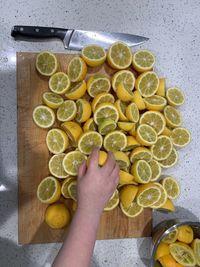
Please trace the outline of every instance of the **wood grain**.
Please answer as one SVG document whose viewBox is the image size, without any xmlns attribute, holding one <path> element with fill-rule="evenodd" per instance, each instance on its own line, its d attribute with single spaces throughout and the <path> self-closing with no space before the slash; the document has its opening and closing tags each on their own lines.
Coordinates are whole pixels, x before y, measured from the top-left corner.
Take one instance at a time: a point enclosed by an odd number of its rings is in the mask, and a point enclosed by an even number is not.
<svg viewBox="0 0 200 267">
<path fill-rule="evenodd" d="M 18 118 L 18 178 L 19 206 L 18 239 L 20 244 L 58 242 L 62 242 L 67 231 L 66 229 L 58 230 L 52 230 L 44 223 L 44 213 L 47 205 L 42 204 L 37 200 L 36 195 L 37 187 L 40 181 L 45 177 L 49 175 L 48 162 L 51 155 L 48 151 L 45 142 L 47 131 L 36 127 L 32 120 L 32 114 L 34 107 L 42 102 L 42 93 L 48 90 L 48 79 L 41 76 L 35 71 L 35 63 L 36 53 L 20 53 L 17 53 L 17 96 Z M 103 212 L 97 236 L 98 239 L 107 239 L 122 238 L 150 236 L 152 227 L 152 214 L 151 210 L 147 209 L 139 216 L 134 219 L 128 218 L 122 214 L 120 207 L 110 212 Z M 60 65 L 59 67 L 61 71 L 66 71 L 66 66 L 73 55 L 67 54 L 57 54 Z M 102 67 L 93 69 L 89 68 L 88 71 L 89 75 L 96 71 L 105 72 L 112 75 L 113 71 L 105 63 Z M 68 200 L 61 199 L 70 209 L 72 202 Z"/>
</svg>

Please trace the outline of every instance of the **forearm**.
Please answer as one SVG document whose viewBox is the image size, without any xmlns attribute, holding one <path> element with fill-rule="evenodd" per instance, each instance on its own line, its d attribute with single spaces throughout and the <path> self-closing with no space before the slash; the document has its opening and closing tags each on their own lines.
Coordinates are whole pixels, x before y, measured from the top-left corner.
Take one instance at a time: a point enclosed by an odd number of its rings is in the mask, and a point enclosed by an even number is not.
<svg viewBox="0 0 200 267">
<path fill-rule="evenodd" d="M 99 215 L 88 213 L 80 209 L 78 209 L 73 218 L 66 240 L 65 240 L 61 249 L 52 266 L 53 267 L 89 267 L 94 246 L 98 227 L 100 218 L 100 213 Z"/>
</svg>

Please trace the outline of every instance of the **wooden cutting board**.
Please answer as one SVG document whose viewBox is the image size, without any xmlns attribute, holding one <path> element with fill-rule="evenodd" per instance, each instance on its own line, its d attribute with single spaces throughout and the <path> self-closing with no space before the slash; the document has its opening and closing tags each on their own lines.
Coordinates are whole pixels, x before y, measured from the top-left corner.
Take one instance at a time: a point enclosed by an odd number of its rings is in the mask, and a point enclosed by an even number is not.
<svg viewBox="0 0 200 267">
<path fill-rule="evenodd" d="M 37 200 L 36 193 L 37 187 L 40 181 L 45 177 L 49 175 L 48 166 L 48 162 L 51 155 L 48 151 L 45 142 L 47 131 L 36 127 L 32 120 L 32 113 L 35 106 L 42 103 L 42 93 L 48 90 L 48 78 L 43 77 L 38 74 L 35 69 L 35 65 L 36 53 L 17 53 L 17 97 L 18 119 L 17 123 L 18 135 L 18 178 L 19 206 L 18 239 L 20 244 L 42 243 L 57 242 L 62 242 L 67 231 L 66 229 L 58 230 L 52 230 L 44 223 L 44 214 L 47 206 L 41 203 Z M 118 206 L 117 208 L 110 212 L 104 212 L 102 215 L 98 232 L 97 239 L 111 239 L 120 238 L 141 237 L 150 236 L 152 228 L 152 213 L 150 209 L 146 209 L 141 215 L 133 219 L 125 217 Z M 57 54 L 60 65 L 60 70 L 65 72 L 68 64 L 73 55 L 69 54 Z M 106 63 L 101 67 L 88 69 L 89 73 L 97 72 L 112 74 L 113 72 Z M 72 202 L 68 200 L 61 199 L 70 209 Z"/>
</svg>

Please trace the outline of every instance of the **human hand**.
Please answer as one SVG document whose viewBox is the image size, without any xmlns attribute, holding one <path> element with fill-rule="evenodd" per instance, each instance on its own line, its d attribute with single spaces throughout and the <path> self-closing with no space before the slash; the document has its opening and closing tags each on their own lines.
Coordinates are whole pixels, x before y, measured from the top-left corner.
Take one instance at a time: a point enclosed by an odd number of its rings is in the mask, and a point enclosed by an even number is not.
<svg viewBox="0 0 200 267">
<path fill-rule="evenodd" d="M 115 160 L 114 156 L 113 156 L 112 152 L 108 152 L 108 156 L 106 161 L 103 167 L 98 166 L 99 153 L 99 149 L 95 148 L 91 154 L 88 169 L 85 162 L 79 167 L 78 178 L 78 189 L 77 187 L 78 195 L 78 209 L 84 210 L 88 214 L 95 214 L 98 216 L 100 216 L 102 212 L 108 201 L 112 195 L 119 181 L 119 167 Z"/>
</svg>

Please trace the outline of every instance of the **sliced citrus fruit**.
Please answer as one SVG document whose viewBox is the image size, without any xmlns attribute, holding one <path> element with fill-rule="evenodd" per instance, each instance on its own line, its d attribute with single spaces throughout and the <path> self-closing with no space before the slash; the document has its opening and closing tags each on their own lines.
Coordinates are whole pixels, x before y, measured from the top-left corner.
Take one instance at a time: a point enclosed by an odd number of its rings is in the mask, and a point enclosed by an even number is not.
<svg viewBox="0 0 200 267">
<path fill-rule="evenodd" d="M 71 81 L 72 82 L 78 82 L 82 81 L 85 77 L 87 72 L 87 68 L 86 64 L 83 59 L 78 56 L 74 56 L 70 61 L 68 65 L 67 71 L 69 78 Z"/>
<path fill-rule="evenodd" d="M 92 97 L 94 97 L 101 93 L 108 93 L 111 87 L 111 84 L 109 79 L 106 75 L 100 74 L 94 74 L 88 79 L 87 84 L 87 90 L 88 94 Z"/>
<path fill-rule="evenodd" d="M 140 144 L 144 145 L 145 146 L 150 146 L 156 143 L 157 141 L 157 134 L 155 130 L 150 126 L 146 124 L 143 124 L 139 125 L 136 131 L 136 138 Z"/>
<path fill-rule="evenodd" d="M 164 205 L 160 208 L 159 209 L 159 210 L 167 212 L 174 212 L 175 211 L 175 207 L 171 199 L 167 198 L 167 199 Z"/>
<path fill-rule="evenodd" d="M 46 143 L 48 148 L 51 153 L 55 154 L 59 154 L 64 152 L 67 148 L 69 144 L 69 140 L 67 134 L 63 131 L 60 129 L 52 129 L 48 131 L 46 138 Z"/>
<path fill-rule="evenodd" d="M 127 144 L 125 148 L 124 147 L 123 151 L 129 151 L 135 149 L 137 147 L 141 146 L 141 144 L 137 141 L 135 137 L 131 136 L 127 136 Z"/>
<path fill-rule="evenodd" d="M 139 110 L 144 110 L 146 108 L 144 100 L 141 95 L 139 91 L 135 90 L 133 93 L 133 100 L 132 100 L 137 106 Z"/>
<path fill-rule="evenodd" d="M 120 200 L 123 205 L 123 207 L 128 208 L 135 199 L 138 191 L 138 186 L 132 185 L 125 185 L 125 187 L 124 185 L 120 191 Z"/>
<path fill-rule="evenodd" d="M 66 94 L 65 95 L 68 99 L 75 100 L 80 99 L 86 92 L 86 83 L 84 80 L 76 83 L 71 84 L 71 85 Z"/>
<path fill-rule="evenodd" d="M 107 159 L 107 153 L 104 151 L 100 150 L 99 153 L 99 159 L 98 164 L 99 166 L 103 166 Z M 90 157 L 88 157 L 87 163 L 89 166 L 90 158 Z"/>
<path fill-rule="evenodd" d="M 128 102 L 133 100 L 133 92 L 130 90 L 126 88 L 125 87 L 123 84 L 124 83 L 120 83 L 116 89 L 116 94 L 118 98 L 119 99 L 125 102 Z"/>
<path fill-rule="evenodd" d="M 97 125 L 98 125 L 104 121 L 105 119 L 109 118 L 116 122 L 118 121 L 119 115 L 117 109 L 113 104 L 109 103 L 102 103 L 98 105 L 94 113 L 94 120 Z"/>
<path fill-rule="evenodd" d="M 148 111 L 144 113 L 143 114 L 140 119 L 140 124 L 145 124 L 149 125 L 154 128 L 158 135 L 162 133 L 166 125 L 166 122 L 164 117 L 160 112 L 156 111 Z"/>
<path fill-rule="evenodd" d="M 159 80 L 159 84 L 158 89 L 156 93 L 156 95 L 158 95 L 164 97 L 165 97 L 165 78 L 160 78 Z"/>
<path fill-rule="evenodd" d="M 117 189 L 116 189 L 106 205 L 106 208 L 105 206 L 104 211 L 110 211 L 117 207 L 119 203 L 119 193 Z"/>
<path fill-rule="evenodd" d="M 90 102 L 85 99 L 79 99 L 76 101 L 77 111 L 76 115 L 75 120 L 80 123 L 87 121 L 90 117 L 92 112 Z"/>
<path fill-rule="evenodd" d="M 85 132 L 90 130 L 95 131 L 96 131 L 96 125 L 93 118 L 88 119 L 84 124 L 83 127 L 83 131 Z"/>
<path fill-rule="evenodd" d="M 136 71 L 141 72 L 152 70 L 155 63 L 155 57 L 152 52 L 151 52 L 147 50 L 139 50 L 133 54 L 133 58 L 132 62 L 133 66 Z"/>
<path fill-rule="evenodd" d="M 163 267 L 184 267 L 184 266 L 176 262 L 174 258 L 169 254 L 167 255 L 165 255 L 160 258 L 159 257 L 159 261 L 162 266 Z"/>
<path fill-rule="evenodd" d="M 77 108 L 76 103 L 72 100 L 67 100 L 62 104 L 61 104 L 57 111 L 57 119 L 62 122 L 67 121 L 73 120 L 75 117 L 77 112 Z"/>
<path fill-rule="evenodd" d="M 122 101 L 119 99 L 118 98 L 114 104 L 118 111 L 119 116 L 119 120 L 122 121 L 128 121 L 127 117 L 124 115 L 126 110 L 127 104 L 127 103 Z"/>
<path fill-rule="evenodd" d="M 160 111 L 164 109 L 164 108 L 167 104 L 167 102 L 165 98 L 157 95 L 155 95 L 150 97 L 144 98 L 144 101 L 147 109 L 153 111 Z"/>
<path fill-rule="evenodd" d="M 165 203 L 167 199 L 167 193 L 166 191 L 160 183 L 154 183 L 154 185 L 158 186 L 160 190 L 161 194 L 160 197 L 157 202 L 155 202 L 152 206 L 151 204 L 151 208 L 156 209 L 161 208 Z"/>
<path fill-rule="evenodd" d="M 37 198 L 43 203 L 45 203 L 50 204 L 55 202 L 60 198 L 61 192 L 61 188 L 60 184 L 56 178 L 49 176 L 42 180 L 38 186 L 37 191 Z"/>
<path fill-rule="evenodd" d="M 166 191 L 168 196 L 168 198 L 172 199 L 176 199 L 180 194 L 180 188 L 179 184 L 176 180 L 175 178 L 168 176 L 170 177 L 165 177 L 161 182 L 161 183 Z"/>
<path fill-rule="evenodd" d="M 98 132 L 94 131 L 88 131 L 84 133 L 83 133 L 79 139 L 78 142 L 78 147 L 79 151 L 85 154 L 90 154 L 95 147 L 101 148 L 103 142 L 103 138 L 102 137 Z"/>
<path fill-rule="evenodd" d="M 98 130 L 101 135 L 105 135 L 115 130 L 117 126 L 115 121 L 109 118 L 105 119 L 98 125 Z"/>
<path fill-rule="evenodd" d="M 101 65 L 105 62 L 106 58 L 106 52 L 101 46 L 95 45 L 87 45 L 82 49 L 81 54 L 82 57 L 87 64 L 88 66 L 92 67 L 96 67 Z"/>
<path fill-rule="evenodd" d="M 157 260 L 166 255 L 170 254 L 169 247 L 169 245 L 162 242 L 161 241 L 157 248 L 155 256 L 155 260 Z"/>
<path fill-rule="evenodd" d="M 124 131 L 129 131 L 133 128 L 135 124 L 132 122 L 118 122 L 117 124 L 120 129 Z"/>
<path fill-rule="evenodd" d="M 159 161 L 160 166 L 164 168 L 168 168 L 172 167 L 177 163 L 178 159 L 178 154 L 175 148 L 172 148 L 172 150 L 169 156 L 164 160 Z"/>
<path fill-rule="evenodd" d="M 152 71 L 148 71 L 141 74 L 140 74 L 136 80 L 135 86 L 136 88 L 140 93 L 143 97 L 148 97 L 152 96 L 157 92 L 159 84 L 159 79 L 156 73 Z"/>
<path fill-rule="evenodd" d="M 68 187 L 68 191 L 70 198 L 74 200 L 75 201 L 77 201 L 77 181 L 76 180 L 72 180 L 69 184 Z"/>
<path fill-rule="evenodd" d="M 165 135 L 170 137 L 172 132 L 168 127 L 165 127 L 162 133 L 162 135 Z"/>
<path fill-rule="evenodd" d="M 149 182 L 151 178 L 152 174 L 151 168 L 150 167 L 148 163 L 144 160 L 139 160 L 135 162 L 134 162 L 131 168 L 131 172 L 133 175 L 136 182 L 144 184 Z"/>
<path fill-rule="evenodd" d="M 178 263 L 183 265 L 184 266 L 195 266 L 196 262 L 195 256 L 193 251 L 191 247 L 188 245 L 181 242 L 176 242 L 174 243 L 169 245 L 170 253 L 172 256 Z"/>
<path fill-rule="evenodd" d="M 137 204 L 140 206 L 145 207 L 143 208 L 150 207 L 160 199 L 161 193 L 160 188 L 152 183 L 148 183 L 150 184 L 140 185 L 139 188 L 137 196 Z"/>
<path fill-rule="evenodd" d="M 65 156 L 65 154 L 63 153 L 55 155 L 54 155 L 50 158 L 48 166 L 49 166 L 49 170 L 52 175 L 58 178 L 63 179 L 67 177 L 68 177 L 68 172 L 67 174 L 63 168 L 63 167 L 62 163 Z"/>
<path fill-rule="evenodd" d="M 62 164 L 65 171 L 67 173 L 70 175 L 75 176 L 78 174 L 78 169 L 80 165 L 81 165 L 83 161 L 87 159 L 87 158 L 84 154 L 79 151 L 71 151 L 66 154 L 63 160 Z"/>
<path fill-rule="evenodd" d="M 108 151 L 120 151 L 124 149 L 126 147 L 127 143 L 127 138 L 125 134 L 119 131 L 114 131 L 112 132 L 107 134 L 104 139 L 104 148 Z"/>
<path fill-rule="evenodd" d="M 135 77 L 133 73 L 131 71 L 127 70 L 123 70 L 116 72 L 112 77 L 112 87 L 115 92 L 120 84 L 124 84 L 122 85 L 129 91 L 133 91 L 135 82 Z"/>
<path fill-rule="evenodd" d="M 60 95 L 53 93 L 49 92 L 45 92 L 44 94 L 43 92 L 42 99 L 43 97 L 43 102 L 49 107 L 53 109 L 57 109 L 64 101 L 62 97 Z"/>
<path fill-rule="evenodd" d="M 131 64 L 132 60 L 132 53 L 130 48 L 125 43 L 121 42 L 114 42 L 116 43 L 112 44 L 108 50 L 107 56 L 107 60 L 110 66 L 115 69 L 124 69 L 128 68 Z"/>
<path fill-rule="evenodd" d="M 78 123 L 71 121 L 67 122 L 65 122 L 61 124 L 61 128 L 66 132 L 71 142 L 74 147 L 77 147 L 77 142 L 79 138 L 83 131 L 82 130 L 82 129 Z"/>
<path fill-rule="evenodd" d="M 48 107 L 43 105 L 40 105 L 36 107 L 33 112 L 33 119 L 36 125 L 42 128 L 49 128 L 54 124 L 55 120 L 55 115 L 52 109 Z"/>
<path fill-rule="evenodd" d="M 135 182 L 134 177 L 133 175 L 132 175 L 128 172 L 121 170 L 119 171 L 119 175 L 120 181 L 119 179 L 119 184 L 123 185 L 128 184 L 133 184 L 137 185 L 137 182 Z"/>
<path fill-rule="evenodd" d="M 133 164 L 134 161 L 140 160 L 144 160 L 148 162 L 151 161 L 152 157 L 152 155 L 149 149 L 144 147 L 138 147 L 136 148 L 131 152 L 130 156 L 130 160 Z"/>
<path fill-rule="evenodd" d="M 165 160 L 170 154 L 172 150 L 172 145 L 173 147 L 171 140 L 168 136 L 160 135 L 162 136 L 159 136 L 156 143 L 151 147 L 151 151 L 154 158 L 159 161 L 161 160 Z"/>
<path fill-rule="evenodd" d="M 149 162 L 150 168 L 151 166 L 152 174 L 151 181 L 157 181 L 159 178 L 161 174 L 161 168 L 160 164 L 155 160 L 153 159 Z"/>
<path fill-rule="evenodd" d="M 123 213 L 128 217 L 132 218 L 136 217 L 142 213 L 144 209 L 135 202 L 137 201 L 133 201 L 127 208 L 125 207 L 124 206 L 121 202 L 120 205 L 120 207 Z"/>
<path fill-rule="evenodd" d="M 188 144 L 190 143 L 191 139 L 191 135 L 189 131 L 185 128 L 179 128 L 181 127 L 177 128 L 176 128 L 172 130 L 171 134 L 171 138 L 174 145 L 178 147 L 184 147 Z"/>
<path fill-rule="evenodd" d="M 70 86 L 70 81 L 68 75 L 63 72 L 58 72 L 51 76 L 51 78 L 49 80 L 49 86 L 50 90 L 54 93 L 61 94 L 63 94 L 67 92 Z"/>
<path fill-rule="evenodd" d="M 168 103 L 172 106 L 177 107 L 181 105 L 185 102 L 185 98 L 184 94 L 181 89 L 180 89 L 176 87 L 173 87 L 169 88 L 166 92 L 166 97 L 168 101 Z"/>
<path fill-rule="evenodd" d="M 40 53 L 39 53 L 36 58 L 36 68 L 37 70 L 40 74 L 45 76 L 49 76 L 53 75 L 56 71 L 58 67 L 58 62 L 56 56 L 54 54 L 47 51 L 45 51 Z"/>
<path fill-rule="evenodd" d="M 167 126 L 172 127 L 172 128 L 179 127 L 181 125 L 182 121 L 182 119 L 179 111 L 174 108 L 174 107 L 167 105 L 164 109 L 164 114 L 166 121 Z"/>
<path fill-rule="evenodd" d="M 189 244 L 193 241 L 194 235 L 192 227 L 191 227 L 188 225 L 182 225 L 178 227 L 178 235 L 177 237 L 178 241 L 183 242 L 187 244 Z"/>
<path fill-rule="evenodd" d="M 115 101 L 115 99 L 113 95 L 109 93 L 101 93 L 97 95 L 96 95 L 92 101 L 92 111 L 94 112 L 97 106 L 102 103 L 114 103 Z"/>
<path fill-rule="evenodd" d="M 73 177 L 69 177 L 67 178 L 66 178 L 62 184 L 61 189 L 61 193 L 64 198 L 71 198 L 68 191 L 68 187 L 71 181 L 73 181 L 76 179 Z"/>
<path fill-rule="evenodd" d="M 138 108 L 136 104 L 135 103 L 131 103 L 127 106 L 126 111 L 126 116 L 128 119 L 130 121 L 135 123 L 139 121 L 139 116 L 140 116 Z"/>
<path fill-rule="evenodd" d="M 199 265 L 200 267 L 200 239 L 197 238 L 193 240 L 192 245 L 193 250 L 195 255 L 197 265 Z"/>
<path fill-rule="evenodd" d="M 129 169 L 130 163 L 129 157 L 123 152 L 121 151 L 115 151 L 114 154 L 115 159 L 118 164 L 120 169 L 122 170 L 126 170 L 128 167 Z"/>
<path fill-rule="evenodd" d="M 136 135 L 136 131 L 137 123 L 134 123 L 133 127 L 128 133 L 131 135 L 135 137 Z"/>
</svg>

